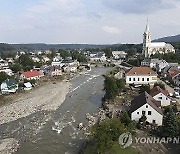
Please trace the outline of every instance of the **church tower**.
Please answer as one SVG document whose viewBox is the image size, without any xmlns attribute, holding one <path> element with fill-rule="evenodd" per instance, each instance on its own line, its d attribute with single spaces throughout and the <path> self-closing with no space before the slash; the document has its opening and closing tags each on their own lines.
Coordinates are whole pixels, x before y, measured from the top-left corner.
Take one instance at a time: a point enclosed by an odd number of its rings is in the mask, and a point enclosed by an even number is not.
<svg viewBox="0 0 180 154">
<path fill-rule="evenodd" d="M 148 20 L 147 19 L 147 23 L 144 34 L 143 35 L 143 53 L 145 57 L 149 57 L 148 47 L 150 46 L 151 42 L 151 34 L 150 33 Z"/>
</svg>

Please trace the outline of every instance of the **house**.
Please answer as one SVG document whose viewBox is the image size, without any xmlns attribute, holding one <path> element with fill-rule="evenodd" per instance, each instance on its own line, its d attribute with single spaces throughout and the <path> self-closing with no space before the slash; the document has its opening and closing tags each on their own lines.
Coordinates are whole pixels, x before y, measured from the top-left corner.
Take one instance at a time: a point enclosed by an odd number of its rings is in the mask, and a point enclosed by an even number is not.
<svg viewBox="0 0 180 154">
<path fill-rule="evenodd" d="M 18 82 L 14 79 L 6 79 L 1 85 L 1 90 L 2 94 L 11 93 L 15 93 L 18 89 Z"/>
<path fill-rule="evenodd" d="M 90 54 L 90 58 L 89 56 L 90 61 L 95 62 L 103 62 L 107 60 L 106 55 L 105 57 L 105 53 L 101 52 L 96 53 L 98 54 Z"/>
<path fill-rule="evenodd" d="M 175 85 L 180 87 L 180 70 L 175 70 L 171 71 L 171 74 L 168 75 L 170 76 L 172 80 Z"/>
<path fill-rule="evenodd" d="M 50 76 L 57 76 L 62 75 L 62 70 L 60 66 L 48 66 L 43 69 L 45 75 Z"/>
<path fill-rule="evenodd" d="M 161 75 L 166 78 L 167 76 L 168 78 L 169 73 L 173 70 L 179 70 L 180 68 L 179 64 L 177 63 L 169 63 L 168 66 L 167 66 L 161 70 Z"/>
<path fill-rule="evenodd" d="M 169 66 L 169 65 L 165 60 L 161 60 L 157 62 L 156 65 L 156 69 L 159 73 L 160 72 L 167 66 Z"/>
<path fill-rule="evenodd" d="M 127 55 L 127 53 L 123 51 L 112 51 L 113 58 L 116 60 L 121 59 L 125 59 Z"/>
<path fill-rule="evenodd" d="M 171 100 L 168 95 L 169 95 L 169 92 L 166 90 L 161 89 L 159 86 L 154 87 L 152 90 L 151 88 L 150 94 L 155 100 L 161 102 L 161 106 L 169 106 L 171 101 Z"/>
<path fill-rule="evenodd" d="M 42 61 L 45 63 L 51 61 L 49 60 L 51 59 L 46 56 L 42 56 Z"/>
<path fill-rule="evenodd" d="M 25 83 L 24 82 L 23 89 L 26 90 L 31 90 L 32 88 L 32 84 L 29 82 Z"/>
<path fill-rule="evenodd" d="M 142 85 L 145 84 L 154 85 L 155 82 L 157 82 L 157 73 L 156 73 L 151 69 L 148 67 L 134 67 L 132 68 L 126 72 L 126 84 Z"/>
<path fill-rule="evenodd" d="M 10 76 L 14 75 L 12 71 L 12 70 L 7 67 L 8 68 L 0 69 L 0 72 L 3 72 Z"/>
<path fill-rule="evenodd" d="M 160 62 L 162 60 L 156 59 L 146 59 L 148 58 L 144 59 L 141 63 L 141 66 L 146 66 L 152 68 L 156 68 L 156 64 Z"/>
<path fill-rule="evenodd" d="M 32 71 L 24 72 L 20 75 L 20 79 L 25 79 L 29 80 L 36 79 L 34 80 L 40 79 L 41 75 L 40 75 L 39 71 L 35 70 L 30 70 Z"/>
<path fill-rule="evenodd" d="M 7 67 L 8 66 L 8 62 L 2 59 L 0 59 L 0 68 Z"/>
<path fill-rule="evenodd" d="M 36 57 L 37 56 L 32 56 L 32 60 L 35 62 L 40 62 L 41 61 L 40 58 Z"/>
<path fill-rule="evenodd" d="M 146 120 L 147 122 L 159 125 L 162 125 L 163 117 L 163 113 L 160 104 L 161 103 L 157 101 L 151 96 L 146 92 L 143 92 L 138 96 L 134 98 L 135 99 L 131 101 L 130 112 L 131 116 L 131 120 L 136 120 L 134 121 L 138 122 L 140 118 L 144 115 L 146 116 L 147 120 Z"/>
<path fill-rule="evenodd" d="M 60 65 L 63 66 L 70 66 L 68 67 L 72 66 L 70 67 L 75 66 L 73 67 L 77 66 L 75 67 L 79 66 L 79 62 L 76 60 L 68 59 L 66 59 L 62 61 Z"/>
</svg>

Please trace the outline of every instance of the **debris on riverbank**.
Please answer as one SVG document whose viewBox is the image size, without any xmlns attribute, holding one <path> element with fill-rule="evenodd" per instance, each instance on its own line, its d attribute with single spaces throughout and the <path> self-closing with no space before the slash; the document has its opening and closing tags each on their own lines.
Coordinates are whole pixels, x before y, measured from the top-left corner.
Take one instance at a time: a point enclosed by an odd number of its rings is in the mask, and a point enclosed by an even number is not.
<svg viewBox="0 0 180 154">
<path fill-rule="evenodd" d="M 20 145 L 19 145 L 18 141 L 12 138 L 6 138 L 8 139 L 4 139 L 0 140 L 0 153 L 3 154 L 11 154 L 17 151 Z"/>
</svg>

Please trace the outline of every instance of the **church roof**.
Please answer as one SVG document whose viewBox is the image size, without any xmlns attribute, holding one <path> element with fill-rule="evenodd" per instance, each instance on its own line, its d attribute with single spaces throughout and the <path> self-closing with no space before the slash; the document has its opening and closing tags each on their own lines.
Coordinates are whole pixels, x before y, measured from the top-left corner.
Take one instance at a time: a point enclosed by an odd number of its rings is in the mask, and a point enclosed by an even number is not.
<svg viewBox="0 0 180 154">
<path fill-rule="evenodd" d="M 164 42 L 152 42 L 150 45 L 150 47 L 165 47 L 166 45 L 166 43 Z"/>
</svg>

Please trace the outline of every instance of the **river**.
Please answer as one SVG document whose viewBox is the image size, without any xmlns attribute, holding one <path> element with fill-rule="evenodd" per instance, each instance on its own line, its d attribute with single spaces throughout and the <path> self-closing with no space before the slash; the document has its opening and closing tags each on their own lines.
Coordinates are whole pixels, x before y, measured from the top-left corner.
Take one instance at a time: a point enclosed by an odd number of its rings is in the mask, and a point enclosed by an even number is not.
<svg viewBox="0 0 180 154">
<path fill-rule="evenodd" d="M 86 139 L 84 138 L 85 136 L 83 132 L 78 130 L 77 127 L 80 122 L 87 124 L 86 113 L 91 113 L 89 114 L 97 113 L 97 109 L 101 106 L 101 100 L 104 94 L 103 90 L 103 83 L 104 79 L 102 75 L 107 71 L 107 68 L 93 68 L 89 73 L 79 75 L 71 80 L 70 79 L 71 88 L 65 99 L 64 103 L 60 107 L 60 108 L 53 112 L 38 112 L 33 114 L 29 116 L 1 126 L 0 131 L 0 139 L 10 138 L 14 138 L 18 140 L 21 146 L 15 154 L 77 154 L 81 148 Z"/>
</svg>

